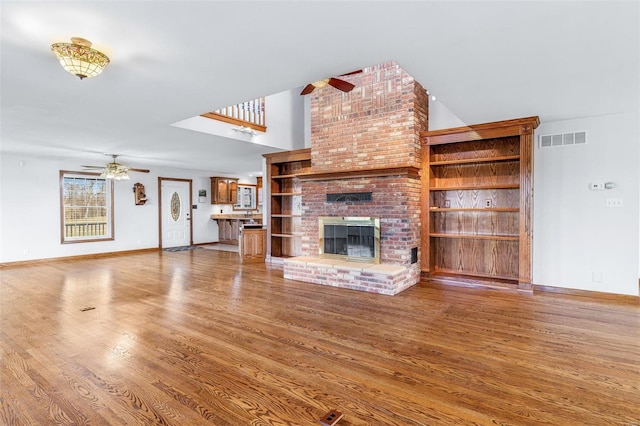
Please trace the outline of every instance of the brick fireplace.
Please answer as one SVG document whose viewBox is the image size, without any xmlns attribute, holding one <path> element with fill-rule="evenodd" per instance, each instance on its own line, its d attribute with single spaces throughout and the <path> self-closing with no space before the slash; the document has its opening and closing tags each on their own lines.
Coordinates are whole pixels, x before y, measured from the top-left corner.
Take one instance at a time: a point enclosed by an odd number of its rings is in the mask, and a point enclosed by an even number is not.
<svg viewBox="0 0 640 426">
<path fill-rule="evenodd" d="M 344 77 L 357 86 L 350 93 L 343 93 L 329 86 L 311 92 L 311 173 L 302 176 L 302 256 L 284 260 L 284 278 L 392 295 L 417 283 L 420 278 L 419 250 L 420 242 L 420 165 L 421 153 L 420 132 L 428 129 L 428 98 L 424 88 L 393 61 L 384 64 L 363 69 L 362 73 Z M 375 217 L 380 219 L 380 263 L 368 265 L 356 262 L 340 261 L 319 257 L 319 221 L 320 217 Z M 337 193 L 371 193 L 370 200 L 357 200 L 329 201 L 327 195 Z"/>
</svg>

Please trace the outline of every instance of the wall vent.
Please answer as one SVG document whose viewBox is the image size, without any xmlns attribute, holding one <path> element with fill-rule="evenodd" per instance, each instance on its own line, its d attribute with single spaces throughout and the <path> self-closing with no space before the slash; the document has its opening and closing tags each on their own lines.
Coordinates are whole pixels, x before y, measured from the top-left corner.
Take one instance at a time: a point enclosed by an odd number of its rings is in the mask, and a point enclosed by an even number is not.
<svg viewBox="0 0 640 426">
<path fill-rule="evenodd" d="M 546 148 L 571 145 L 586 144 L 586 131 L 581 131 L 579 132 L 574 132 L 557 134 L 539 135 L 539 148 Z"/>
</svg>

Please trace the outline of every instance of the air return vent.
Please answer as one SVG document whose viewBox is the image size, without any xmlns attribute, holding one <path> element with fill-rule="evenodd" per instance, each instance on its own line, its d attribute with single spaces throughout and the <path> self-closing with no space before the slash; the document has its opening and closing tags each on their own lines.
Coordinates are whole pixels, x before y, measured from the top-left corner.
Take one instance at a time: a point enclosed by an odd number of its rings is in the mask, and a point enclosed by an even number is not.
<svg viewBox="0 0 640 426">
<path fill-rule="evenodd" d="M 561 146 L 571 145 L 586 144 L 586 131 L 579 131 L 581 132 L 576 132 L 556 134 L 540 135 L 539 138 L 539 147 L 542 148 L 556 147 Z"/>
</svg>

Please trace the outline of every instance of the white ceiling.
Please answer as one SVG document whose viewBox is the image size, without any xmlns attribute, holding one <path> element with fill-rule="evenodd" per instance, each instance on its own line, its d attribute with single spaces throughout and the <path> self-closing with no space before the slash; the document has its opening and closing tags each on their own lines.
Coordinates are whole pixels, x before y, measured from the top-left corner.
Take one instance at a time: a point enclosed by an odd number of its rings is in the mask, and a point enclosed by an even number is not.
<svg viewBox="0 0 640 426">
<path fill-rule="evenodd" d="M 306 83 L 393 59 L 467 124 L 538 115 L 543 122 L 639 110 L 639 3 L 635 1 L 504 2 L 472 1 L 353 1 L 191 1 L 1 1 L 1 133 L 2 151 L 78 158 L 78 164 L 105 160 L 103 153 L 125 154 L 121 162 L 134 166 L 164 166 L 240 174 L 258 169 L 262 153 L 275 149 L 177 128 L 169 124 L 224 106 L 302 86 Z M 63 71 L 49 47 L 52 42 L 69 40 L 73 36 L 85 37 L 113 60 L 100 76 L 82 81 Z"/>
</svg>

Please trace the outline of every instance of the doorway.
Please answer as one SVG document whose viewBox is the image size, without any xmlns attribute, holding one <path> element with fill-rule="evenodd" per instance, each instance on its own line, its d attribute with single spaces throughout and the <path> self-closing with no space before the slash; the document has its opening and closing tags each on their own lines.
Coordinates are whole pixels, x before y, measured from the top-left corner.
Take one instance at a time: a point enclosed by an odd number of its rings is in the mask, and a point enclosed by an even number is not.
<svg viewBox="0 0 640 426">
<path fill-rule="evenodd" d="M 192 212 L 191 208 L 192 204 L 192 180 L 188 179 L 180 179 L 166 178 L 158 177 L 160 197 L 159 208 L 159 244 L 161 249 L 174 247 L 191 246 L 193 241 L 191 216 Z"/>
</svg>

